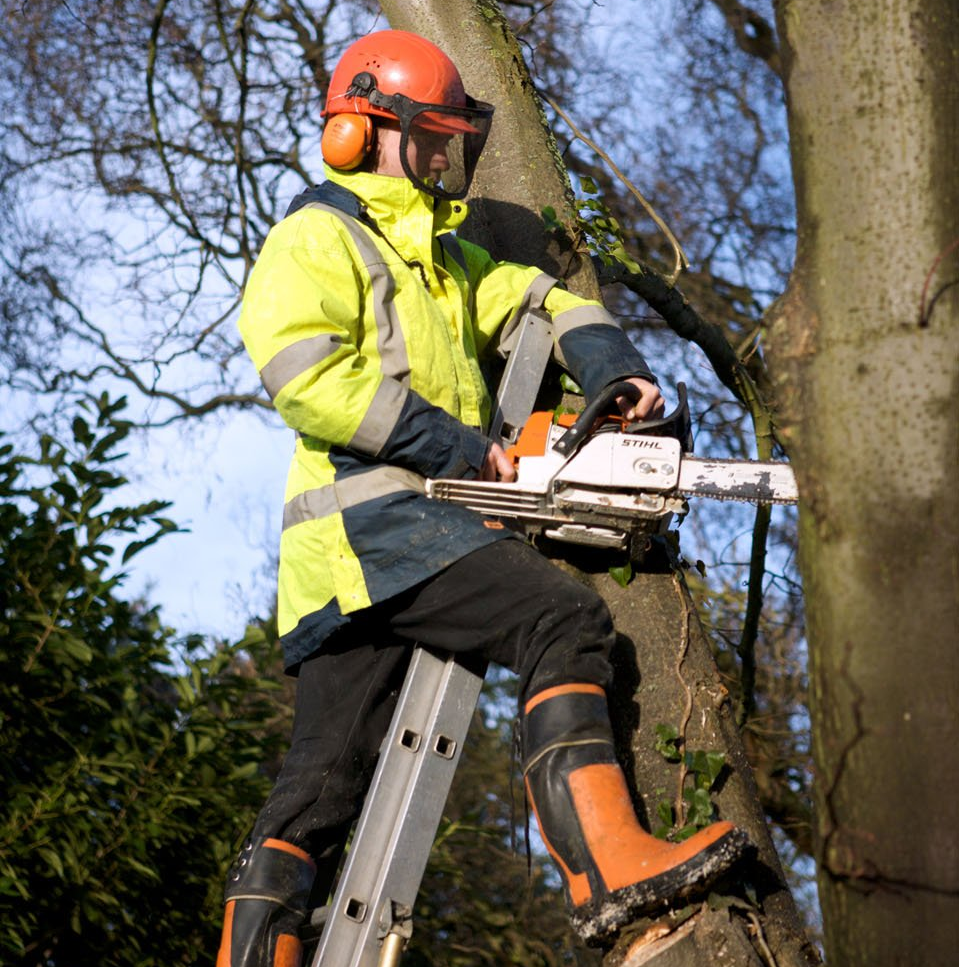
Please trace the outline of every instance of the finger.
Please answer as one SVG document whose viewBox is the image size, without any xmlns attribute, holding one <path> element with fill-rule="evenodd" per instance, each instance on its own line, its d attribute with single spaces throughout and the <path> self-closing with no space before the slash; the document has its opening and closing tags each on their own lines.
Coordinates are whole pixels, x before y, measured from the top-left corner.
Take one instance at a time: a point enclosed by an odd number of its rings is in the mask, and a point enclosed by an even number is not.
<svg viewBox="0 0 959 967">
<path fill-rule="evenodd" d="M 624 396 L 617 399 L 621 413 L 625 419 L 634 421 L 644 418 L 649 409 L 650 404 L 642 395 L 639 400 L 633 400 L 628 397 Z"/>
<path fill-rule="evenodd" d="M 506 482 L 512 482 L 516 480 L 516 471 L 512 462 L 504 455 L 498 467 L 499 471 L 499 480 Z"/>
<path fill-rule="evenodd" d="M 626 419 L 638 421 L 644 419 L 661 417 L 665 411 L 665 401 L 657 387 L 647 384 L 647 387 L 642 387 L 640 400 L 634 402 L 625 397 L 620 398 L 623 404 L 622 411 Z"/>
<path fill-rule="evenodd" d="M 495 467 L 496 479 L 508 482 L 515 480 L 516 474 L 512 461 L 508 458 L 503 450 L 498 444 L 494 444 L 489 455 Z"/>
<path fill-rule="evenodd" d="M 495 481 L 496 477 L 496 471 L 494 462 L 491 454 L 487 454 L 481 467 L 478 474 L 478 479 L 483 482 L 488 482 Z"/>
<path fill-rule="evenodd" d="M 665 400 L 657 390 L 655 394 L 651 394 L 650 399 L 643 399 L 648 405 L 642 418 L 658 418 L 664 415 L 665 409 Z"/>
</svg>

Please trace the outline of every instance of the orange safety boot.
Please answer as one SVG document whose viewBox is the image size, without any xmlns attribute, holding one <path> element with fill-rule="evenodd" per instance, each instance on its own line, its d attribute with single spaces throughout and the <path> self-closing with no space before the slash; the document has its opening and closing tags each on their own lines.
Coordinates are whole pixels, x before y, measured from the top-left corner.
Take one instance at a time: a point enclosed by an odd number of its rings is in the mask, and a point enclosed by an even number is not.
<svg viewBox="0 0 959 967">
<path fill-rule="evenodd" d="M 228 874 L 225 895 L 226 903 L 221 944 L 215 967 L 300 967 L 303 950 L 297 931 L 305 918 L 308 899 L 315 874 L 315 863 L 304 850 L 279 839 L 268 838 L 246 842 Z"/>
<path fill-rule="evenodd" d="M 681 843 L 671 844 L 648 834 L 637 821 L 624 776 L 616 758 L 604 689 L 593 684 L 570 684 L 547 689 L 531 697 L 525 705 L 521 735 L 525 786 L 545 844 L 562 874 L 573 927 L 587 944 L 605 944 L 624 926 L 639 917 L 662 913 L 679 900 L 701 893 L 740 858 L 749 844 L 746 834 L 727 821 L 714 823 Z"/>
</svg>

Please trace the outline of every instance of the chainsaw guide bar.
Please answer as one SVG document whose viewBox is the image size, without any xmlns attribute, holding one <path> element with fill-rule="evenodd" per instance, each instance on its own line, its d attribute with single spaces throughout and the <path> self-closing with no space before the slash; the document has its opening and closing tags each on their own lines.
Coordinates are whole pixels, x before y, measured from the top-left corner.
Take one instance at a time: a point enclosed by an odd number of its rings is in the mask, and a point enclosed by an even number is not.
<svg viewBox="0 0 959 967">
<path fill-rule="evenodd" d="M 792 505 L 798 503 L 798 492 L 794 475 L 790 466 L 786 463 L 728 459 L 710 460 L 685 455 L 680 469 L 679 492 L 686 496 L 705 497 L 712 499 L 742 501 L 761 504 L 779 504 Z"/>
</svg>

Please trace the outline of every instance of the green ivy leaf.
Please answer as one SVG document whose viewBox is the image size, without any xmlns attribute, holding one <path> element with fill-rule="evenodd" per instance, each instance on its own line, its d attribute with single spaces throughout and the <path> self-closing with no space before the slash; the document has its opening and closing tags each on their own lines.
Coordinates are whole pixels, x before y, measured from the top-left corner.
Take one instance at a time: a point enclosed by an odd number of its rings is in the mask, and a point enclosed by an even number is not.
<svg viewBox="0 0 959 967">
<path fill-rule="evenodd" d="M 673 805 L 665 800 L 661 800 L 657 806 L 657 816 L 665 826 L 670 828 L 674 825 L 675 819 L 675 814 Z"/>
<path fill-rule="evenodd" d="M 709 787 L 712 788 L 724 768 L 726 757 L 724 752 L 709 752 L 705 754 L 706 764 L 706 772 L 709 778 Z"/>
<path fill-rule="evenodd" d="M 609 569 L 610 576 L 623 588 L 627 587 L 633 577 L 632 563 L 628 562 L 624 565 L 620 566 L 611 566 Z"/>
<path fill-rule="evenodd" d="M 688 804 L 687 821 L 697 828 L 701 828 L 711 823 L 714 809 L 708 790 L 700 788 L 684 790 L 684 798 Z"/>
<path fill-rule="evenodd" d="M 680 739 L 679 733 L 675 726 L 661 723 L 655 726 L 656 741 L 654 747 L 656 752 L 669 762 L 680 762 L 681 754 L 679 749 Z"/>
<path fill-rule="evenodd" d="M 551 206 L 545 206 L 541 211 L 541 216 L 544 222 L 544 227 L 547 232 L 554 232 L 563 229 L 562 223 L 558 220 L 556 210 Z"/>
<path fill-rule="evenodd" d="M 563 373 L 560 375 L 559 382 L 561 387 L 565 392 L 577 395 L 583 395 L 583 391 L 577 382 L 572 379 L 567 373 Z"/>
</svg>

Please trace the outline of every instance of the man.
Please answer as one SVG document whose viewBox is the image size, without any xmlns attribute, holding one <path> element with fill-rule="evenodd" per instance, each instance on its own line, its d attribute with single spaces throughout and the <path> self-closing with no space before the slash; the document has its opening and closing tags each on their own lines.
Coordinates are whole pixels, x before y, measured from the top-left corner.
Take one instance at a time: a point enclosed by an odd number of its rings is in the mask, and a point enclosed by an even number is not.
<svg viewBox="0 0 959 967">
<path fill-rule="evenodd" d="M 217 967 L 245 967 L 297 963 L 300 947 L 296 931 L 310 905 L 326 900 L 350 825 L 357 818 L 414 644 L 499 663 L 519 675 L 523 769 L 545 844 L 561 869 L 574 926 L 589 942 L 606 940 L 631 919 L 702 889 L 738 857 L 746 838 L 729 823 L 716 823 L 678 846 L 654 839 L 638 826 L 614 751 L 605 698 L 614 633 L 605 603 L 500 525 L 464 508 L 425 499 L 423 478 L 452 476 L 511 481 L 515 470 L 500 446 L 486 436 L 491 400 L 481 370 L 529 306 L 543 307 L 553 318 L 556 356 L 591 397 L 615 380 L 628 379 L 639 389 L 639 401 L 619 400 L 632 420 L 662 414 L 663 400 L 645 361 L 600 304 L 575 297 L 538 269 L 493 261 L 486 252 L 452 234 L 467 214 L 464 198 L 491 122 L 493 109 L 466 96 L 457 68 L 437 47 L 415 34 L 382 30 L 348 47 L 330 80 L 322 145 L 328 182 L 299 196 L 270 234 L 248 283 L 240 324 L 244 342 L 279 413 L 297 435 L 285 500 L 279 571 L 279 627 L 288 671 L 299 678 L 291 746 L 273 790 L 227 880 L 224 935 Z"/>
</svg>

